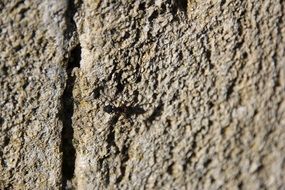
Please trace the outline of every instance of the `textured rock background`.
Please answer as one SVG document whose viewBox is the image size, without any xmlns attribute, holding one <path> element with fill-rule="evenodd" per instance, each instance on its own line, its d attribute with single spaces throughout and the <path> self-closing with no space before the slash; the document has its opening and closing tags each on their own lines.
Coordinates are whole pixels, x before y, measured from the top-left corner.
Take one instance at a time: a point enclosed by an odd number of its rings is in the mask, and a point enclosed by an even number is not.
<svg viewBox="0 0 285 190">
<path fill-rule="evenodd" d="M 68 35 L 65 17 L 67 7 L 67 3 L 63 1 L 42 1 L 2 0 L 0 3 L 0 75 L 0 147 L 0 189 L 47 189 L 56 189 L 61 186 L 61 168 L 62 163 L 60 145 L 61 147 L 61 136 L 62 126 L 60 117 L 61 103 L 61 99 L 65 86 L 67 56 L 68 48 L 67 44 Z"/>
<path fill-rule="evenodd" d="M 244 1 L 222 0 L 218 1 L 130 0 L 87 0 L 71 2 L 55 1 L 32 1 L 22 2 L 15 8 L 16 1 L 1 3 L 1 41 L 6 41 L 1 46 L 1 155 L 1 186 L 21 189 L 37 187 L 51 189 L 61 187 L 61 180 L 65 189 L 72 185 L 77 189 L 285 189 L 284 167 L 285 109 L 285 32 L 284 1 Z M 23 15 L 21 6 L 27 6 Z"/>
</svg>

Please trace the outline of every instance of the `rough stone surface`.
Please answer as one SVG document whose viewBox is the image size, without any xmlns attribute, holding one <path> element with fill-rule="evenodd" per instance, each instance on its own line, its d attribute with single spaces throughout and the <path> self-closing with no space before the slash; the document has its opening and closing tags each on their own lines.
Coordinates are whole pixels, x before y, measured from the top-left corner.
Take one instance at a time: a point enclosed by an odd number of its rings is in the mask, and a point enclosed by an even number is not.
<svg viewBox="0 0 285 190">
<path fill-rule="evenodd" d="M 76 19 L 82 53 L 80 69 L 75 71 L 77 78 L 73 93 L 76 107 L 73 119 L 74 123 L 76 150 L 76 164 L 74 184 L 78 189 L 245 189 L 285 189 L 284 167 L 285 123 L 284 115 L 285 59 L 284 54 L 285 38 L 284 2 L 278 1 L 197 1 L 144 1 L 126 0 L 116 1 L 106 0 L 100 1 L 84 0 Z"/>
<path fill-rule="evenodd" d="M 216 1 L 210 0 L 80 0 L 10 1 L 0 1 L 0 42 L 0 80 L 0 189 L 103 189 L 285 189 L 285 62 L 285 3 L 281 1 L 265 0 L 261 1 L 223 0 Z"/>
<path fill-rule="evenodd" d="M 61 97 L 64 90 L 66 76 L 65 72 L 66 56 L 64 34 L 67 28 L 64 20 L 67 4 L 62 1 L 43 1 L 1 0 L 0 6 L 0 117 L 0 189 L 58 189 L 61 185 L 61 167 L 62 163 L 60 146 L 61 144 L 61 132 L 62 126 L 59 116 L 61 101 Z"/>
</svg>

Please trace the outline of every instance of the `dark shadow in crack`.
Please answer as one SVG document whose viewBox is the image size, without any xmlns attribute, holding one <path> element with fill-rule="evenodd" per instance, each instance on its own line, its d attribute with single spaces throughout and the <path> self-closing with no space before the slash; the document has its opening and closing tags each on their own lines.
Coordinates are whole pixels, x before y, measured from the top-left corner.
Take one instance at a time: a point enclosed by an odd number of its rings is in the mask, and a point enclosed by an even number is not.
<svg viewBox="0 0 285 190">
<path fill-rule="evenodd" d="M 61 114 L 61 119 L 63 124 L 62 135 L 61 150 L 63 155 L 62 156 L 62 188 L 67 190 L 67 181 L 71 181 L 74 175 L 76 153 L 75 148 L 73 144 L 74 132 L 72 120 L 73 115 L 74 111 L 74 101 L 72 92 L 73 90 L 75 80 L 75 76 L 72 75 L 72 70 L 76 67 L 80 67 L 81 53 L 81 48 L 79 44 L 70 52 L 70 56 L 69 61 L 67 67 L 67 73 L 68 77 L 66 83 L 66 87 L 63 94 L 61 101 L 62 105 Z"/>
</svg>

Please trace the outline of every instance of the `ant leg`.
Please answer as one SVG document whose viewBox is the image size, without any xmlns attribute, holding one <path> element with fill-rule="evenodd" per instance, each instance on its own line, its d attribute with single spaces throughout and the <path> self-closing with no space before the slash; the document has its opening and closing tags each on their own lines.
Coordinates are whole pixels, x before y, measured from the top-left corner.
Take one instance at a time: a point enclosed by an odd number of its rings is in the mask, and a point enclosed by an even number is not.
<svg viewBox="0 0 285 190">
<path fill-rule="evenodd" d="M 119 120 L 120 115 L 116 114 L 108 121 L 108 123 L 110 126 L 114 126 Z"/>
<path fill-rule="evenodd" d="M 129 117 L 127 118 L 129 122 L 131 125 L 132 126 L 134 126 L 134 123 L 131 117 Z"/>
<path fill-rule="evenodd" d="M 113 99 L 112 100 L 109 96 L 108 97 L 102 89 L 102 95 L 104 98 L 106 103 L 107 101 L 109 105 L 110 104 L 112 107 L 116 107 L 117 106 L 113 103 L 115 98 Z"/>
<path fill-rule="evenodd" d="M 134 122 L 131 117 L 131 114 L 125 113 L 123 113 L 124 118 L 128 120 L 128 123 L 132 124 L 130 125 L 133 126 L 134 124 Z"/>
</svg>

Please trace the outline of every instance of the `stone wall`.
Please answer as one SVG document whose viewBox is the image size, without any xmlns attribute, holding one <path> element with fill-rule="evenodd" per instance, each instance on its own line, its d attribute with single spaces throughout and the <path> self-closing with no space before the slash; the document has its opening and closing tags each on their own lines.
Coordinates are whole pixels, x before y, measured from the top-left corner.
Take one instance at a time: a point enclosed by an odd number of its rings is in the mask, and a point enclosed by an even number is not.
<svg viewBox="0 0 285 190">
<path fill-rule="evenodd" d="M 62 126 L 60 116 L 61 99 L 65 86 L 67 56 L 67 38 L 64 37 L 68 27 L 65 23 L 65 16 L 67 5 L 64 1 L 60 2 L 55 0 L 43 2 L 39 1 L 5 0 L 0 2 L 0 74 L 0 115 L 1 119 L 0 128 L 0 189 L 38 189 L 55 188 L 61 186 L 61 168 L 62 162 L 60 146 L 61 146 L 61 136 Z"/>
<path fill-rule="evenodd" d="M 0 158 L 0 189 L 188 189 L 285 189 L 285 141 L 285 39 L 285 3 L 281 1 L 233 0 L 212 1 L 188 0 L 83 0 L 67 1 L 63 0 L 25 1 L 8 1 L 0 4 L 0 38 L 2 42 L 0 62 L 1 113 Z"/>
</svg>

